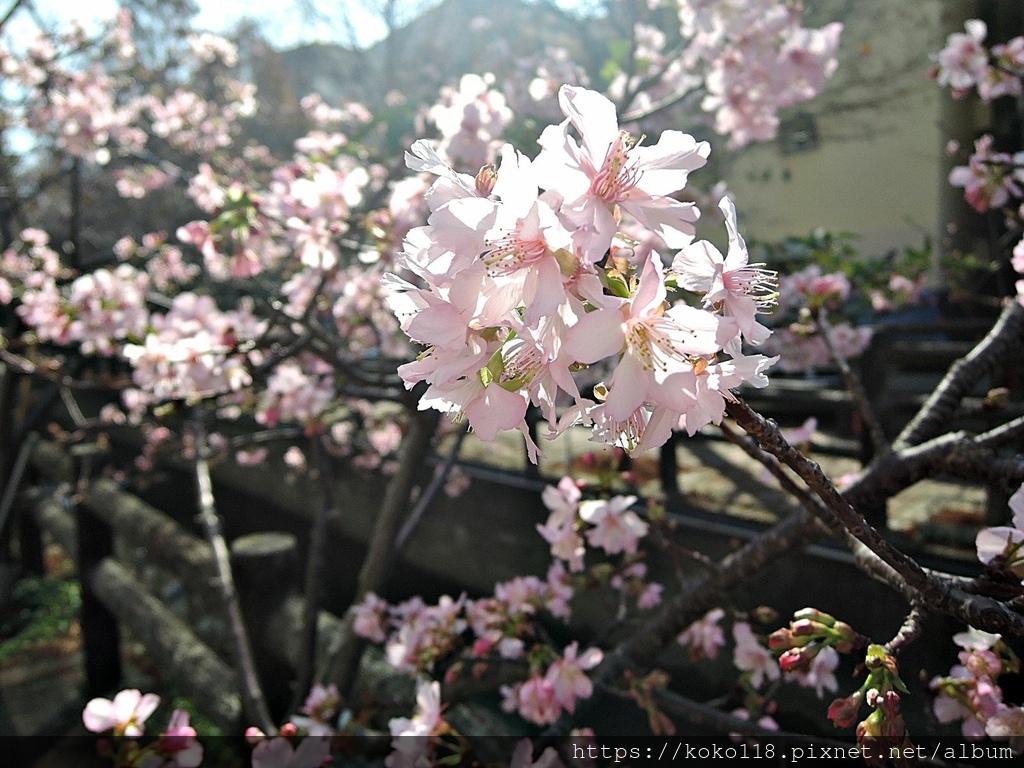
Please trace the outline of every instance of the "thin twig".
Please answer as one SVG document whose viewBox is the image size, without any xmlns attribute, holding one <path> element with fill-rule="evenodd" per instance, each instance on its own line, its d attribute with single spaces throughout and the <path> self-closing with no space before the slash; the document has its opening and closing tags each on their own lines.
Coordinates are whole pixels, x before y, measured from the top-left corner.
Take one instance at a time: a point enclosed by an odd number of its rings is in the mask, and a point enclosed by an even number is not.
<svg viewBox="0 0 1024 768">
<path fill-rule="evenodd" d="M 404 549 L 419 523 L 444 485 L 450 472 L 457 460 L 463 443 L 468 432 L 468 424 L 462 423 L 456 435 L 452 446 L 442 464 L 437 467 L 433 477 L 426 489 L 420 496 L 395 540 L 394 549 L 396 555 L 400 554 Z"/>
<path fill-rule="evenodd" d="M 77 379 L 72 375 L 60 372 L 34 362 L 5 348 L 0 347 L 0 361 L 19 373 L 57 384 L 67 389 L 80 390 L 118 391 L 131 383 L 130 379 L 106 383 Z"/>
<path fill-rule="evenodd" d="M 893 656 L 898 655 L 903 648 L 920 637 L 922 630 L 922 623 L 925 613 L 920 606 L 914 605 L 911 609 L 897 633 L 885 646 L 886 651 Z"/>
<path fill-rule="evenodd" d="M 347 612 L 317 677 L 324 682 L 335 682 L 344 696 L 354 680 L 365 642 L 354 633 L 354 617 L 352 608 L 369 593 L 381 591 L 389 569 L 394 566 L 394 544 L 403 513 L 407 510 L 411 491 L 430 445 L 439 420 L 438 411 L 416 411 L 411 414 L 408 429 L 401 446 L 397 471 L 389 482 L 359 576 L 353 604 Z"/>
<path fill-rule="evenodd" d="M 738 401 L 727 404 L 727 410 L 744 430 L 758 441 L 762 448 L 773 454 L 798 474 L 850 534 L 870 549 L 899 575 L 933 609 L 960 619 L 987 632 L 1024 636 L 1024 617 L 997 600 L 970 596 L 957 584 L 951 583 L 925 570 L 914 560 L 891 544 L 857 512 L 850 502 L 835 487 L 819 466 L 788 444 L 776 425 L 755 412 L 744 403 Z M 954 443 L 965 437 L 958 435 Z"/>
<path fill-rule="evenodd" d="M 823 306 L 817 314 L 817 324 L 830 355 L 840 371 L 847 389 L 850 393 L 867 427 L 875 455 L 884 455 L 890 453 L 892 449 L 887 439 L 881 422 L 859 377 L 851 368 L 849 363 L 836 344 L 831 324 L 828 318 L 827 311 Z"/>
<path fill-rule="evenodd" d="M 1007 306 L 988 334 L 964 357 L 954 363 L 938 386 L 927 399 L 919 411 L 894 441 L 894 449 L 918 444 L 941 433 L 964 398 L 971 390 L 1013 346 L 1019 344 L 1024 334 L 1024 306 L 1017 301 Z"/>
<path fill-rule="evenodd" d="M 213 552 L 218 582 L 232 637 L 236 668 L 242 688 L 243 707 L 249 722 L 254 723 L 267 734 L 276 733 L 257 674 L 250 644 L 232 574 L 228 547 L 222 532 L 221 521 L 216 509 L 208 461 L 209 449 L 206 432 L 199 409 L 193 411 L 194 466 L 199 512 L 198 518 Z"/>
<path fill-rule="evenodd" d="M 304 587 L 305 597 L 299 661 L 291 712 L 297 711 L 314 682 L 318 618 L 323 591 L 330 519 L 337 515 L 328 468 L 328 458 L 323 443 L 323 435 L 317 434 L 311 439 L 315 470 L 321 493 L 321 502 L 316 511 L 311 531 Z"/>
<path fill-rule="evenodd" d="M 26 0 L 14 0 L 13 4 L 0 21 L 0 31 L 2 31 L 14 14 L 24 2 Z"/>
<path fill-rule="evenodd" d="M 814 497 L 805 489 L 799 487 L 780 465 L 776 459 L 763 451 L 752 439 L 739 435 L 724 421 L 720 425 L 720 429 L 727 439 L 743 449 L 747 454 L 761 463 L 776 479 L 784 490 L 796 499 L 801 506 L 821 522 L 834 534 L 839 535 L 842 530 L 820 501 Z"/>
</svg>

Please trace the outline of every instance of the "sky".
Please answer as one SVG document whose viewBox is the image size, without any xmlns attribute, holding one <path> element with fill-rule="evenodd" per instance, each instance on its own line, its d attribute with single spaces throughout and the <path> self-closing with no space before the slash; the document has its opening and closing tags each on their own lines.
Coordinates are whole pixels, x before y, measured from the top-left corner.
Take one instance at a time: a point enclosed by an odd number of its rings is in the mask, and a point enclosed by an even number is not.
<svg viewBox="0 0 1024 768">
<path fill-rule="evenodd" d="M 248 16 L 264 23 L 264 29 L 274 46 L 285 48 L 308 42 L 343 42 L 344 36 L 336 19 L 327 19 L 317 25 L 305 19 L 288 0 L 199 0 L 200 12 L 196 19 L 197 28 L 219 33 L 230 30 L 242 16 Z M 33 0 L 42 16 L 49 20 L 68 20 L 76 18 L 87 24 L 111 17 L 116 10 L 116 0 Z M 385 29 L 383 23 L 371 13 L 367 12 L 359 0 L 334 0 L 320 4 L 326 7 L 348 5 L 360 46 L 367 46 L 383 38 Z"/>
</svg>

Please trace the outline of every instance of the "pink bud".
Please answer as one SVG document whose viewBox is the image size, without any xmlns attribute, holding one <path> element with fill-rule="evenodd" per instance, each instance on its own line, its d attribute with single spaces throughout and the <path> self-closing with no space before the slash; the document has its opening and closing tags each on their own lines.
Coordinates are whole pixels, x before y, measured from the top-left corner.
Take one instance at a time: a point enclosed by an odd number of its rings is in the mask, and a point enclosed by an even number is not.
<svg viewBox="0 0 1024 768">
<path fill-rule="evenodd" d="M 861 698 L 857 693 L 846 698 L 839 698 L 833 701 L 828 710 L 827 715 L 836 727 L 850 727 L 855 721 L 860 708 Z"/>
</svg>

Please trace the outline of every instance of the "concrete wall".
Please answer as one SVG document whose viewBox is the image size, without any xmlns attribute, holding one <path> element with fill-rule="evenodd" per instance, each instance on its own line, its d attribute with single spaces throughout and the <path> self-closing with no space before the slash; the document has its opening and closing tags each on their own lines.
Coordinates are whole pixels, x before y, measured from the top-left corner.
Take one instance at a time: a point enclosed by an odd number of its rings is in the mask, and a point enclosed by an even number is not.
<svg viewBox="0 0 1024 768">
<path fill-rule="evenodd" d="M 789 235 L 805 235 L 816 228 L 857 233 L 862 252 L 872 254 L 906 246 L 921 246 L 924 236 L 937 233 L 940 171 L 944 142 L 939 126 L 941 90 L 928 76 L 929 53 L 941 49 L 945 36 L 940 20 L 941 0 L 888 0 L 884 2 L 845 3 L 834 0 L 807 3 L 814 25 L 838 19 L 845 23 L 840 46 L 840 64 L 824 95 L 800 108 L 813 116 L 819 138 L 816 148 L 785 155 L 779 141 L 742 150 L 727 166 L 725 179 L 737 202 L 742 230 L 750 239 L 779 239 Z"/>
</svg>

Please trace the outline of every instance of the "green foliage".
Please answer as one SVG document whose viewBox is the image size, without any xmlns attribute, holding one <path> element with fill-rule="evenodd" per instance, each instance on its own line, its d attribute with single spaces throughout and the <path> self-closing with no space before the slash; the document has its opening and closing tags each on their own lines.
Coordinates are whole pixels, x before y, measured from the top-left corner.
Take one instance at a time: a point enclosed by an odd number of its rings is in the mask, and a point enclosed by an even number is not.
<svg viewBox="0 0 1024 768">
<path fill-rule="evenodd" d="M 857 234 L 847 232 L 832 232 L 818 229 L 805 236 L 792 236 L 776 242 L 748 241 L 752 261 L 763 262 L 781 274 L 792 274 L 813 265 L 819 266 L 823 273 L 840 272 L 847 276 L 856 290 L 863 293 L 875 290 L 886 291 L 891 274 L 899 274 L 914 281 L 932 269 L 937 258 L 930 238 L 925 237 L 920 248 L 908 246 L 901 251 L 894 249 L 882 254 L 866 255 L 860 253 L 856 245 Z M 975 254 L 955 254 L 938 257 L 938 265 L 948 286 L 962 286 L 968 284 L 976 273 L 994 271 L 998 265 Z"/>
<path fill-rule="evenodd" d="M 81 603 L 79 588 L 75 580 L 51 577 L 25 577 L 14 587 L 14 605 L 0 615 L 0 664 L 8 662 L 21 652 L 47 642 L 65 638 L 70 633 L 77 618 Z"/>
</svg>

